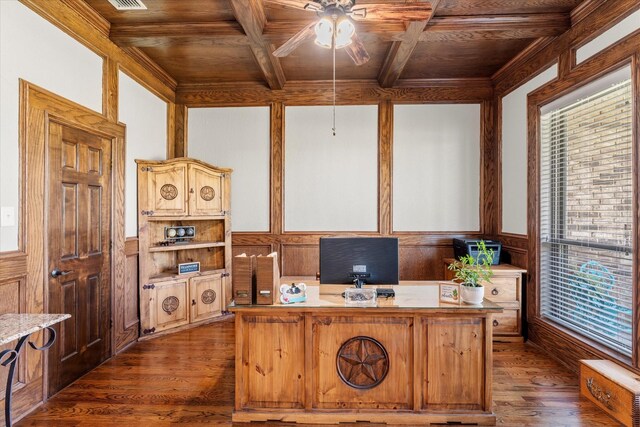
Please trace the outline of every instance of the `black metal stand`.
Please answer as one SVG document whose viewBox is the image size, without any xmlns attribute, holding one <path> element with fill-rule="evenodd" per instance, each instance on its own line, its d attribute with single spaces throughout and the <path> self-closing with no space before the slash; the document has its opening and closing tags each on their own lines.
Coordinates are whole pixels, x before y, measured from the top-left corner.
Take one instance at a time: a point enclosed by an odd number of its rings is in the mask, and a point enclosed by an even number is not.
<svg viewBox="0 0 640 427">
<path fill-rule="evenodd" d="M 9 366 L 5 397 L 5 423 L 6 427 L 12 427 L 11 410 L 11 404 L 13 381 L 15 370 L 19 354 L 25 342 L 31 334 L 19 338 L 18 342 L 15 348 L 6 350 L 0 352 L 0 365 L 5 366 Z M 49 340 L 41 347 L 39 347 L 32 342 L 28 342 L 29 346 L 34 349 L 40 351 L 46 350 L 52 346 L 56 338 L 56 331 L 51 327 L 44 328 L 49 331 Z M 2 359 L 6 357 L 6 361 Z"/>
</svg>

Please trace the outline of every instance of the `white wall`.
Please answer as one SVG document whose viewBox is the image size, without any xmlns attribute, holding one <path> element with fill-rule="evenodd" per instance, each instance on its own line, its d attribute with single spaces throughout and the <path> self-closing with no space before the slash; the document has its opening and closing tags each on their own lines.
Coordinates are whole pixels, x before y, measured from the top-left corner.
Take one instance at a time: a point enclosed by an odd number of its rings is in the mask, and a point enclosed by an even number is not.
<svg viewBox="0 0 640 427">
<path fill-rule="evenodd" d="M 527 97 L 529 93 L 557 77 L 557 65 L 555 64 L 502 98 L 502 220 L 501 231 L 507 233 L 527 235 L 527 134 L 528 130 L 527 119 Z"/>
<path fill-rule="evenodd" d="M 270 221 L 270 107 L 229 107 L 227 108 L 190 108 L 188 115 L 188 155 L 220 167 L 229 167 L 233 169 L 231 195 L 232 231 L 269 231 Z"/>
<path fill-rule="evenodd" d="M 125 236 L 134 237 L 138 235 L 137 226 L 137 172 L 135 159 L 154 160 L 166 160 L 167 134 L 167 103 L 150 92 L 141 85 L 120 70 L 119 75 L 119 93 L 118 120 L 126 125 L 125 190 Z"/>
<path fill-rule="evenodd" d="M 16 0 L 0 0 L 0 206 L 13 209 L 15 226 L 0 226 L 0 252 L 17 249 L 17 230 L 19 195 L 18 114 L 19 108 L 18 79 L 21 78 L 100 113 L 102 106 L 102 58 L 91 51 L 24 6 Z"/>
<path fill-rule="evenodd" d="M 430 105 L 395 105 L 394 110 L 393 165 L 393 231 L 478 231 L 480 227 L 479 221 L 480 161 L 480 104 L 434 104 Z"/>
<path fill-rule="evenodd" d="M 634 32 L 640 30 L 640 10 L 638 10 L 611 28 L 581 47 L 576 52 L 576 62 L 579 64 L 621 39 Z"/>
<path fill-rule="evenodd" d="M 328 106 L 285 107 L 284 227 L 286 231 L 377 231 L 377 197 L 378 189 L 377 106 L 336 106 L 336 136 L 332 136 L 332 107 Z"/>
</svg>

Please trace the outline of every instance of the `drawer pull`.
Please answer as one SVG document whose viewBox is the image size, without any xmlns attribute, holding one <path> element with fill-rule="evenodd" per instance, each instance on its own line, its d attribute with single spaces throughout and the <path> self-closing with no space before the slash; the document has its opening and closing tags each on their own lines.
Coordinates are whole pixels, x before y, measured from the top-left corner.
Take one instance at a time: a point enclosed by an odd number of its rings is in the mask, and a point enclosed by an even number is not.
<svg viewBox="0 0 640 427">
<path fill-rule="evenodd" d="M 259 291 L 259 293 L 261 296 L 267 296 L 271 295 L 271 291 L 267 290 L 263 290 Z"/>
<path fill-rule="evenodd" d="M 248 291 L 242 291 L 238 290 L 240 291 L 236 291 L 236 295 L 239 297 L 248 297 Z"/>
<path fill-rule="evenodd" d="M 611 392 L 605 391 L 599 386 L 594 382 L 594 377 L 589 377 L 591 378 L 587 378 L 586 383 L 587 388 L 592 396 L 597 400 L 608 408 L 608 409 L 613 410 L 613 406 L 610 402 L 611 398 Z"/>
<path fill-rule="evenodd" d="M 499 324 L 498 320 L 494 319 L 493 322 L 493 326 L 495 327 L 499 326 Z"/>
<path fill-rule="evenodd" d="M 494 296 L 499 294 L 499 292 L 497 288 L 493 288 L 491 292 L 492 296 L 493 294 Z"/>
</svg>

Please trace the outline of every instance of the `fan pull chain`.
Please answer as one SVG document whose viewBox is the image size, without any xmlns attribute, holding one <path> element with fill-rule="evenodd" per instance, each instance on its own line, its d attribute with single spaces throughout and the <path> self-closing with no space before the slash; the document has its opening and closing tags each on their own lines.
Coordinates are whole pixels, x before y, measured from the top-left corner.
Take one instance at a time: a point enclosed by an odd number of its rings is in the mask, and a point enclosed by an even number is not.
<svg viewBox="0 0 640 427">
<path fill-rule="evenodd" d="M 333 22 L 332 43 L 333 65 L 333 126 L 332 128 L 333 136 L 336 136 L 336 30 L 337 16 L 333 14 Z"/>
</svg>

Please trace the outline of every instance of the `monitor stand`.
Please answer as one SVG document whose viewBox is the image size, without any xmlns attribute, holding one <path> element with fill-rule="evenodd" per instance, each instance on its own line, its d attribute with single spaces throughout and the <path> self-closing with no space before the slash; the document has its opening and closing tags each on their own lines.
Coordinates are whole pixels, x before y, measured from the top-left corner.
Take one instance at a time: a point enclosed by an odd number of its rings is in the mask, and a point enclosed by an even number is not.
<svg viewBox="0 0 640 427">
<path fill-rule="evenodd" d="M 350 273 L 349 275 L 352 279 L 353 277 L 353 282 L 356 288 L 362 288 L 362 286 L 366 283 L 365 279 L 370 277 L 370 273 Z"/>
</svg>

